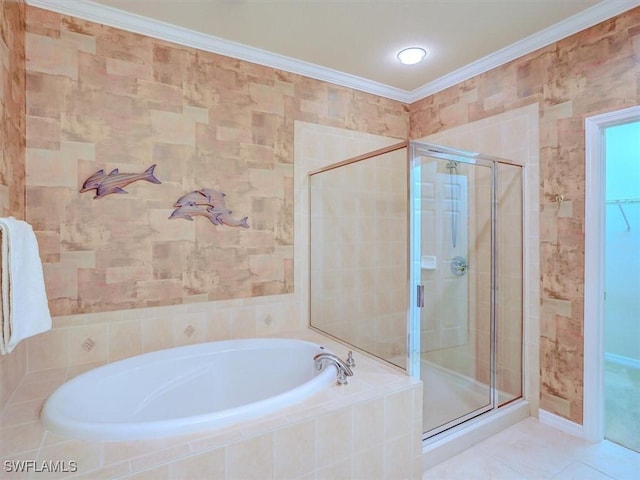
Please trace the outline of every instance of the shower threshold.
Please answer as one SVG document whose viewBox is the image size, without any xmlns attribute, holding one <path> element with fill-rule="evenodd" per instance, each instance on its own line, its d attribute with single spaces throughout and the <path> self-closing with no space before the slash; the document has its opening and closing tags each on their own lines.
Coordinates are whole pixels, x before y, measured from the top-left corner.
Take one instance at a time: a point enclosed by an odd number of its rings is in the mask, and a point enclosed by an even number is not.
<svg viewBox="0 0 640 480">
<path fill-rule="evenodd" d="M 432 467 L 503 430 L 530 416 L 530 406 L 528 401 L 524 399 L 518 399 L 509 404 L 481 415 L 423 441 L 423 470 Z"/>
<path fill-rule="evenodd" d="M 431 361 L 422 359 L 421 364 L 420 377 L 424 384 L 423 405 L 423 431 L 427 437 L 434 436 L 459 424 L 474 418 L 492 409 L 491 404 L 491 390 L 490 386 L 474 378 L 443 367 Z M 504 405 L 519 397 L 497 390 L 497 405 Z"/>
</svg>

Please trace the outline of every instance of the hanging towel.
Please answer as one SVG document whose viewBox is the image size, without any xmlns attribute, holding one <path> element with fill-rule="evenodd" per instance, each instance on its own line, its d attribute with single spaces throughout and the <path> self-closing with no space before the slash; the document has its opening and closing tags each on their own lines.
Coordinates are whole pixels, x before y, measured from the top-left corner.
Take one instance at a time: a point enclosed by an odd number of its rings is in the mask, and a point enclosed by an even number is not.
<svg viewBox="0 0 640 480">
<path fill-rule="evenodd" d="M 18 220 L 13 217 L 0 218 L 1 250 L 1 263 L 2 269 L 1 278 L 2 310 L 1 314 L 2 326 L 0 334 L 0 354 L 10 353 L 15 347 L 19 341 L 25 338 L 51 329 L 52 323 L 45 289 L 43 272 L 36 238 L 31 225 L 23 221 Z"/>
</svg>

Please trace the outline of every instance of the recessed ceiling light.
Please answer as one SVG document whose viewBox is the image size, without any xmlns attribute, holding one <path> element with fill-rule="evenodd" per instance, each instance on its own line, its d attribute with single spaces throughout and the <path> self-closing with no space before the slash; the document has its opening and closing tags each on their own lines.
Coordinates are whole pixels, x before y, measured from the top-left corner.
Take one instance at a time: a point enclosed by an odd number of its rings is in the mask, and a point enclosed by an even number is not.
<svg viewBox="0 0 640 480">
<path fill-rule="evenodd" d="M 401 63 L 408 65 L 416 64 L 423 60 L 427 53 L 425 49 L 418 47 L 412 47 L 401 50 L 397 55 L 397 57 Z"/>
</svg>

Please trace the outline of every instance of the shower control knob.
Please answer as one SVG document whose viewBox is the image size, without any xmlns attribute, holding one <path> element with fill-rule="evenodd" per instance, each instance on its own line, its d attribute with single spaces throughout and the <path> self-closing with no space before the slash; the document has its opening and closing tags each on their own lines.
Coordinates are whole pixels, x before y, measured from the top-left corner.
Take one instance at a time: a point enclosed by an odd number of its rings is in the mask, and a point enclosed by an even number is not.
<svg viewBox="0 0 640 480">
<path fill-rule="evenodd" d="M 456 276 L 463 276 L 467 271 L 469 266 L 465 258 L 459 256 L 455 256 L 451 261 L 451 272 Z"/>
</svg>

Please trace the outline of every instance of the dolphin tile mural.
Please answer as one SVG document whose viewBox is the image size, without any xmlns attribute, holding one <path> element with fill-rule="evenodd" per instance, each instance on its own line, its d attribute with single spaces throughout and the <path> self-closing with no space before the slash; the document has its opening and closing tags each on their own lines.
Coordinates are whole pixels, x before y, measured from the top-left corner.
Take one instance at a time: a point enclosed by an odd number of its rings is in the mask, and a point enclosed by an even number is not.
<svg viewBox="0 0 640 480">
<path fill-rule="evenodd" d="M 162 182 L 155 177 L 154 172 L 156 165 L 154 164 L 141 173 L 120 173 L 118 168 L 112 170 L 109 174 L 105 174 L 103 168 L 87 178 L 80 191 L 82 193 L 93 189 L 97 190 L 94 199 L 98 199 L 110 194 L 117 193 L 122 194 L 129 193 L 122 188 L 136 181 L 144 180 L 158 185 Z"/>
<path fill-rule="evenodd" d="M 179 198 L 173 205 L 175 209 L 168 219 L 182 218 L 193 222 L 193 216 L 203 216 L 207 218 L 215 225 L 224 225 L 232 227 L 238 227 L 249 228 L 247 216 L 240 218 L 235 218 L 231 216 L 232 212 L 226 206 L 224 198 L 227 194 L 208 188 L 193 191 L 186 194 Z"/>
</svg>

